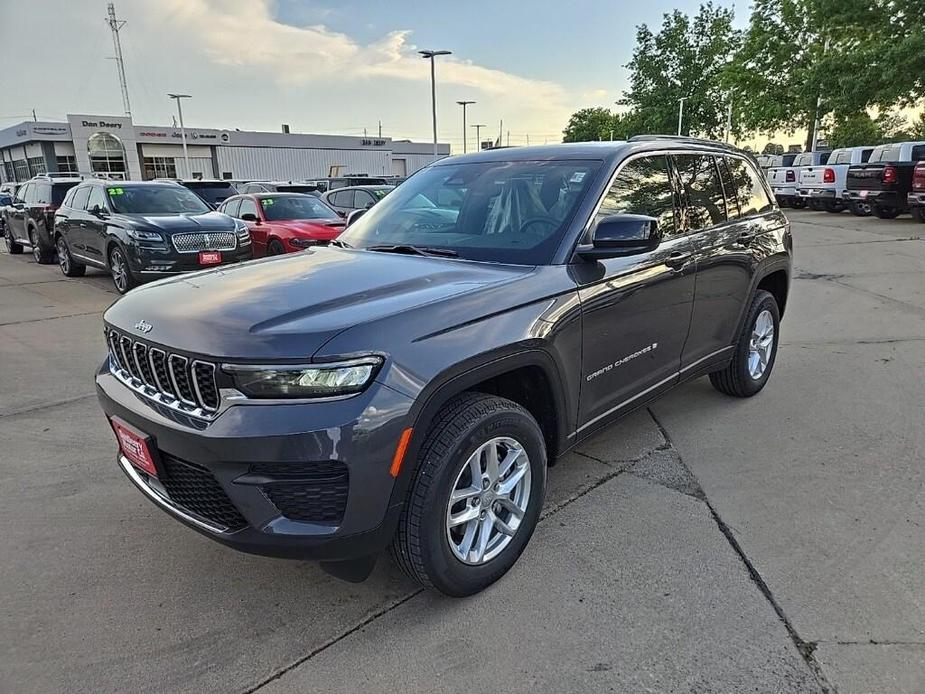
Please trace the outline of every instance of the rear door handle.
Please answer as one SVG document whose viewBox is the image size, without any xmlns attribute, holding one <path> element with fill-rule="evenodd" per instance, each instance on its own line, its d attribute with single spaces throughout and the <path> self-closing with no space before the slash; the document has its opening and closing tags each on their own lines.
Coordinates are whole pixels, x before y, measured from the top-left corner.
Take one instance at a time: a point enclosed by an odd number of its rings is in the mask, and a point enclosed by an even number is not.
<svg viewBox="0 0 925 694">
<path fill-rule="evenodd" d="M 683 267 L 689 261 L 692 256 L 692 253 L 679 251 L 672 251 L 665 261 L 665 265 L 671 268 L 676 269 Z"/>
</svg>

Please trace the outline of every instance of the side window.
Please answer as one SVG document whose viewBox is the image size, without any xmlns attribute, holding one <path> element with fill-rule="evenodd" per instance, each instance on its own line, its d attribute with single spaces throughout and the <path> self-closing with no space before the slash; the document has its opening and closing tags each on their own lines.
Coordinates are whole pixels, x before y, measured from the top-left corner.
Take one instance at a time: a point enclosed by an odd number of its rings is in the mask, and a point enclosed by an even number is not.
<svg viewBox="0 0 925 694">
<path fill-rule="evenodd" d="M 18 193 L 18 199 L 27 205 L 33 204 L 35 199 L 34 194 L 34 184 L 28 183 L 22 187 Z"/>
<path fill-rule="evenodd" d="M 925 160 L 925 145 L 917 145 L 912 148 L 912 161 L 920 161 Z"/>
<path fill-rule="evenodd" d="M 725 201 L 718 171 L 712 156 L 697 154 L 681 154 L 672 156 L 680 179 L 683 199 L 685 203 L 685 210 L 683 227 L 685 231 L 697 231 L 724 222 L 726 218 Z"/>
<path fill-rule="evenodd" d="M 239 217 L 239 210 L 242 200 L 240 199 L 234 199 L 224 205 L 223 212 L 228 215 L 234 217 Z"/>
<path fill-rule="evenodd" d="M 365 191 L 355 191 L 355 197 L 354 206 L 358 209 L 364 209 L 373 204 L 374 200 L 371 194 Z"/>
<path fill-rule="evenodd" d="M 90 186 L 83 186 L 77 188 L 75 192 L 70 206 L 76 210 L 85 210 L 87 207 L 87 203 L 90 191 Z"/>
<path fill-rule="evenodd" d="M 861 163 L 867 163 L 870 159 L 871 155 L 873 152 L 873 148 L 869 149 L 862 150 Z"/>
<path fill-rule="evenodd" d="M 51 200 L 51 184 L 42 182 L 34 184 L 34 190 L 35 204 L 42 205 L 50 204 Z"/>
<path fill-rule="evenodd" d="M 243 198 L 241 202 L 238 216 L 242 218 L 246 214 L 250 214 L 257 218 L 258 218 L 256 202 L 251 198 Z"/>
<path fill-rule="evenodd" d="M 739 203 L 728 157 L 717 157 L 716 162 L 720 170 L 720 174 L 725 195 L 727 214 L 727 218 L 731 220 L 740 217 Z"/>
<path fill-rule="evenodd" d="M 622 213 L 642 214 L 656 218 L 664 236 L 668 237 L 678 232 L 675 217 L 674 191 L 669 173 L 667 157 L 663 155 L 657 155 L 631 160 L 621 170 L 611 188 L 606 194 L 596 218 L 595 223 L 605 216 Z"/>
<path fill-rule="evenodd" d="M 108 209 L 104 196 L 102 186 L 91 186 L 90 191 L 89 198 L 87 202 L 87 209 L 92 210 L 97 205 L 104 210 Z"/>
<path fill-rule="evenodd" d="M 831 155 L 831 152 L 822 152 L 819 157 L 819 165 L 823 165 L 827 163 L 828 162 Z"/>
<path fill-rule="evenodd" d="M 729 157 L 728 162 L 736 195 L 739 202 L 742 217 L 763 213 L 773 209 L 773 204 L 766 191 L 757 172 L 746 160 L 736 157 Z"/>
<path fill-rule="evenodd" d="M 338 192 L 333 195 L 334 205 L 339 207 L 352 208 L 354 207 L 354 193 L 353 189 L 348 191 L 344 191 Z"/>
<path fill-rule="evenodd" d="M 258 192 L 259 185 L 254 184 L 248 184 L 244 186 L 242 192 L 245 193 L 251 193 Z"/>
</svg>

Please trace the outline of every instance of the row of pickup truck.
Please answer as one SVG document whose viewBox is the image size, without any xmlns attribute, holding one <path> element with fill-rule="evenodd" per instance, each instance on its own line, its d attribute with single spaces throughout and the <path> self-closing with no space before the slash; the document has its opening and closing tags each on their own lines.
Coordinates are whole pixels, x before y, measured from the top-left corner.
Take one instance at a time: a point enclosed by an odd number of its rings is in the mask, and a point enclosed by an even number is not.
<svg viewBox="0 0 925 694">
<path fill-rule="evenodd" d="M 891 219 L 909 211 L 919 221 L 925 222 L 925 141 L 916 141 L 798 153 L 788 153 L 767 158 L 758 162 L 765 165 L 767 179 L 779 204 L 784 207 L 803 207 L 837 213 L 847 209 L 859 216 L 875 215 L 883 219 Z"/>
</svg>

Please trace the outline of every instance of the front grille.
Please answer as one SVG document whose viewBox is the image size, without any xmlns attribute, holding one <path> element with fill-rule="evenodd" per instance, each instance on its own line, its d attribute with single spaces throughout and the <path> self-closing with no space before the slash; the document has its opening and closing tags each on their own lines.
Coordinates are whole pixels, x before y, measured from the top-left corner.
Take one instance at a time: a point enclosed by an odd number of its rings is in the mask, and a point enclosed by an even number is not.
<svg viewBox="0 0 925 694">
<path fill-rule="evenodd" d="M 236 508 L 214 476 L 205 467 L 162 453 L 162 462 L 164 473 L 160 480 L 172 501 L 186 509 L 212 522 L 225 527 L 232 531 L 242 528 L 248 523 Z"/>
<path fill-rule="evenodd" d="M 339 524 L 343 518 L 346 507 L 349 483 L 348 468 L 337 460 L 299 465 L 260 464 L 251 466 L 250 473 L 273 478 L 272 482 L 262 485 L 262 490 L 267 497 L 286 518 L 298 521 Z"/>
<path fill-rule="evenodd" d="M 179 253 L 189 253 L 201 251 L 233 251 L 236 247 L 236 235 L 232 232 L 206 232 L 204 233 L 179 233 L 172 236 L 173 245 Z"/>
<path fill-rule="evenodd" d="M 116 377 L 136 391 L 175 408 L 180 407 L 185 412 L 209 418 L 218 410 L 221 398 L 217 378 L 216 364 L 200 360 L 190 361 L 187 357 L 167 352 L 114 330 L 109 330 L 106 339 L 110 355 L 111 370 Z"/>
</svg>

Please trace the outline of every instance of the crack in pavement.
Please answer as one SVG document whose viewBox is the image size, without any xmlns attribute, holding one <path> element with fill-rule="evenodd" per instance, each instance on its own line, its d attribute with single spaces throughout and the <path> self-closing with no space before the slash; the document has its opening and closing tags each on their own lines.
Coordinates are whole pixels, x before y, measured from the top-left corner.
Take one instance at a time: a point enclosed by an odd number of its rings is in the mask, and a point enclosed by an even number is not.
<svg viewBox="0 0 925 694">
<path fill-rule="evenodd" d="M 78 313 L 40 318 L 29 319 L 4 323 L 0 323 L 0 328 L 25 324 L 37 323 L 54 320 L 93 315 L 101 315 L 104 310 L 97 310 L 88 312 Z"/>
<path fill-rule="evenodd" d="M 854 286 L 841 280 L 851 275 L 837 274 L 821 274 L 802 272 L 794 277 L 795 280 L 819 280 L 828 282 L 859 293 L 875 297 L 882 300 L 899 306 L 918 314 L 925 315 L 925 308 L 870 290 Z"/>
<path fill-rule="evenodd" d="M 74 403 L 82 400 L 96 397 L 96 393 L 91 393 L 77 396 L 62 400 L 38 405 L 8 412 L 0 412 L 0 419 L 33 413 L 37 411 L 58 407 Z"/>
<path fill-rule="evenodd" d="M 834 694 L 835 688 L 828 681 L 821 667 L 814 657 L 817 643 L 802 640 L 792 623 L 779 603 L 768 585 L 736 539 L 731 527 L 724 522 L 709 499 L 704 492 L 702 500 L 709 510 L 720 531 L 746 568 L 750 578 L 771 606 L 784 626 L 796 648 L 815 677 L 817 682 L 825 693 Z M 686 469 L 696 481 L 696 478 L 684 462 L 680 454 L 674 446 L 668 433 L 651 408 L 647 407 L 647 411 L 665 439 L 677 455 L 677 462 Z"/>
<path fill-rule="evenodd" d="M 925 647 L 925 641 L 882 640 L 871 639 L 864 641 L 838 640 L 834 641 L 826 640 L 811 642 L 817 645 L 863 646 L 902 646 Z"/>
<path fill-rule="evenodd" d="M 899 343 L 925 341 L 925 337 L 903 337 L 901 338 L 876 338 L 852 340 L 831 340 L 813 341 L 809 340 L 780 342 L 778 347 L 795 346 L 835 346 L 868 345 L 893 344 Z"/>
</svg>

